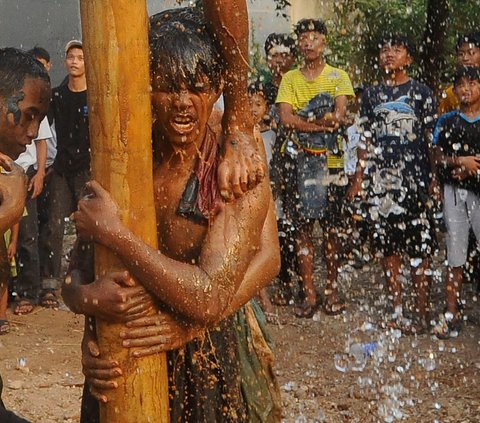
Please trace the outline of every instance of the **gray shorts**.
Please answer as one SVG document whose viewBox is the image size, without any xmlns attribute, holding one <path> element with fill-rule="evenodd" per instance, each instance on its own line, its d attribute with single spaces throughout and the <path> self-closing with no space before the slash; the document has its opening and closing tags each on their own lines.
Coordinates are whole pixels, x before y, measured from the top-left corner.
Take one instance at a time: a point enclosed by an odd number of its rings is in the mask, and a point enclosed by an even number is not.
<svg viewBox="0 0 480 423">
<path fill-rule="evenodd" d="M 451 267 L 460 267 L 466 264 L 470 228 L 472 228 L 477 241 L 477 248 L 480 248 L 480 197 L 471 191 L 459 188 L 452 185 L 446 184 L 444 188 L 444 215 L 447 232 L 447 236 L 446 240 L 448 265 Z"/>
<path fill-rule="evenodd" d="M 298 162 L 298 175 L 297 175 L 300 211 L 302 218 L 311 219 L 320 219 L 324 217 L 327 203 L 327 188 L 326 179 L 328 175 L 327 160 L 326 155 L 314 155 L 300 151 L 297 158 Z"/>
</svg>

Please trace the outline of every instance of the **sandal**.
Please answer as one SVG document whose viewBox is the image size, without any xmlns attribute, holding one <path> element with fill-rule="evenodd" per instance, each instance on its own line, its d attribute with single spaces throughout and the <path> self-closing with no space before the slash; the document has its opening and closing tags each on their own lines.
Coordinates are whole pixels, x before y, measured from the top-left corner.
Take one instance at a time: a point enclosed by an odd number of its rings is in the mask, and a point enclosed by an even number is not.
<svg viewBox="0 0 480 423">
<path fill-rule="evenodd" d="M 461 330 L 462 326 L 462 312 L 458 311 L 455 315 L 452 313 L 446 311 L 440 315 L 438 320 L 432 329 L 432 334 L 436 336 L 439 339 L 444 340 L 452 338 L 456 338 L 459 334 Z"/>
<path fill-rule="evenodd" d="M 273 305 L 280 306 L 287 306 L 292 298 L 292 294 L 291 293 L 287 293 L 280 289 L 278 291 L 274 293 L 271 297 L 271 301 Z"/>
<path fill-rule="evenodd" d="M 59 302 L 54 292 L 52 291 L 46 291 L 42 296 L 40 301 L 40 305 L 45 308 L 58 310 L 59 306 Z"/>
<path fill-rule="evenodd" d="M 0 320 L 0 336 L 3 335 L 8 334 L 10 331 L 10 324 L 8 320 L 2 320 L 4 319 Z"/>
<path fill-rule="evenodd" d="M 346 309 L 346 306 L 344 302 L 339 300 L 331 302 L 329 302 L 327 298 L 323 307 L 323 310 L 327 315 L 332 316 L 339 315 L 343 313 Z"/>
<path fill-rule="evenodd" d="M 35 308 L 35 304 L 30 300 L 26 298 L 20 299 L 22 298 L 20 298 L 15 301 L 15 306 L 12 312 L 16 315 L 27 315 L 33 312 Z"/>
<path fill-rule="evenodd" d="M 301 319 L 311 319 L 317 310 L 318 306 L 318 303 L 312 304 L 304 303 L 296 307 L 294 312 L 295 316 Z"/>
<path fill-rule="evenodd" d="M 391 320 L 387 323 L 387 327 L 391 329 L 396 329 L 401 331 L 403 335 L 420 335 L 424 334 L 427 330 L 427 324 L 425 320 L 419 319 L 411 319 L 401 316 L 397 316 Z"/>
</svg>

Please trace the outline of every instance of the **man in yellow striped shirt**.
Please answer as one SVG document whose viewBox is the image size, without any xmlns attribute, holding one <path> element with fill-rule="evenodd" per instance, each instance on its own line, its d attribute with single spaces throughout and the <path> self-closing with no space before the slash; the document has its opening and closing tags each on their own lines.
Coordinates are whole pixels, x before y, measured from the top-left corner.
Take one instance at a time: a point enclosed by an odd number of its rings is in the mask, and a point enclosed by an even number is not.
<svg viewBox="0 0 480 423">
<path fill-rule="evenodd" d="M 283 77 L 276 102 L 278 106 L 281 124 L 292 132 L 294 141 L 298 133 L 330 134 L 336 131 L 345 119 L 348 97 L 355 95 L 349 77 L 345 72 L 326 63 L 323 56 L 326 45 L 327 28 L 322 20 L 304 19 L 297 24 L 295 31 L 298 38 L 298 46 L 305 63 L 301 68 L 287 72 Z M 326 216 L 327 202 L 327 188 L 325 181 L 328 175 L 327 158 L 329 152 L 326 145 L 301 145 L 290 141 L 287 150 L 296 157 L 297 173 L 297 181 L 292 181 L 291 193 L 294 200 L 286 203 L 295 204 L 287 212 L 293 220 L 297 231 L 297 250 L 299 271 L 305 296 L 304 302 L 296 310 L 297 317 L 310 317 L 314 314 L 317 302 L 313 273 L 314 269 L 314 248 L 312 238 L 312 231 L 315 220 L 319 220 L 323 227 L 325 236 L 325 251 L 328 275 L 325 291 L 325 312 L 332 314 L 342 312 L 344 307 L 338 297 L 336 284 L 338 263 L 336 257 L 340 246 L 336 235 L 339 222 Z M 320 116 L 301 117 L 298 113 L 314 98 L 322 93 L 332 98 L 333 110 Z"/>
</svg>

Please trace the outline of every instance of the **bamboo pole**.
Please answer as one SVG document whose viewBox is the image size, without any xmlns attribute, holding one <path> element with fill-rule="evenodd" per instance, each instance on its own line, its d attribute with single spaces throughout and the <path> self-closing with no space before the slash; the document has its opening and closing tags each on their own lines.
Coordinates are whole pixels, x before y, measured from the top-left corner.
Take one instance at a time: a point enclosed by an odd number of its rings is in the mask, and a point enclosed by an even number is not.
<svg viewBox="0 0 480 423">
<path fill-rule="evenodd" d="M 93 177 L 110 192 L 120 208 L 123 222 L 137 235 L 150 245 L 157 246 L 155 211 L 153 197 L 150 88 L 148 34 L 148 18 L 145 0 L 80 0 L 87 76 L 89 117 Z M 119 387 L 109 393 L 109 402 L 100 406 L 100 422 L 105 423 L 161 423 L 169 421 L 167 365 L 165 354 L 138 359 L 129 358 L 129 351 L 122 347 L 119 332 L 123 326 L 98 321 L 97 330 L 102 354 L 119 362 L 124 374 L 118 381 Z M 96 245 L 96 274 L 100 275 L 108 271 L 125 268 L 106 248 Z"/>
</svg>

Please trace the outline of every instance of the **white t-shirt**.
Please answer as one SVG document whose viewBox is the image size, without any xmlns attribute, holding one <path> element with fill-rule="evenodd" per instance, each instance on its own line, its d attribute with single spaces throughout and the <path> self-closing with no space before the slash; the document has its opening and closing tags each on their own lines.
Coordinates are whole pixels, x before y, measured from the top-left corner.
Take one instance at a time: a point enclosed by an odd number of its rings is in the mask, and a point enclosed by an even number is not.
<svg viewBox="0 0 480 423">
<path fill-rule="evenodd" d="M 52 138 L 52 134 L 47 117 L 45 117 L 40 124 L 38 135 L 36 139 L 30 144 L 26 146 L 26 151 L 21 154 L 20 155 L 15 162 L 15 163 L 19 165 L 26 171 L 27 171 L 29 167 L 33 165 L 36 169 L 37 165 L 37 160 L 36 141 L 46 139 L 48 144 L 48 140 Z"/>
<path fill-rule="evenodd" d="M 57 145 L 56 134 L 55 125 L 54 122 L 50 128 L 51 129 L 52 137 L 48 138 L 47 137 L 46 143 L 47 141 L 47 151 L 46 168 L 50 167 L 53 163 L 55 159 L 57 152 Z"/>
</svg>

